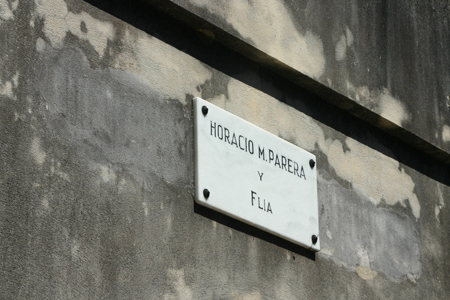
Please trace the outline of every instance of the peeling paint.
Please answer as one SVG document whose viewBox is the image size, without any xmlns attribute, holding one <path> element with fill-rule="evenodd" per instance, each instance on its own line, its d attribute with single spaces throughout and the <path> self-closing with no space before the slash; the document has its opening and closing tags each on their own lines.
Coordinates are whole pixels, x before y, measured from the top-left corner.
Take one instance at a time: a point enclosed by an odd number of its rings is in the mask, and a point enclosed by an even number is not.
<svg viewBox="0 0 450 300">
<path fill-rule="evenodd" d="M 269 1 L 271 2 L 258 1 L 222 0 L 213 2 L 202 0 L 191 0 L 194 4 L 208 9 L 213 13 L 221 16 L 237 30 L 242 37 L 249 40 L 260 49 L 275 58 L 305 74 L 314 78 L 318 78 L 323 75 L 325 68 L 325 58 L 323 44 L 319 36 L 310 31 L 304 33 L 300 33 L 293 22 L 290 13 L 282 1 Z"/>
<path fill-rule="evenodd" d="M 79 255 L 80 249 L 80 244 L 77 240 L 73 239 L 71 245 L 71 254 L 73 258 L 75 258 Z"/>
<path fill-rule="evenodd" d="M 65 173 L 66 172 L 61 171 L 61 163 L 58 161 L 53 160 L 55 159 L 51 159 L 50 162 L 50 173 L 52 176 L 55 175 L 63 179 L 68 182 L 70 182 L 70 178 L 69 174 Z"/>
<path fill-rule="evenodd" d="M 108 22 L 103 22 L 98 20 L 94 18 L 86 12 L 82 12 L 78 14 L 69 13 L 66 18 L 66 22 L 68 26 L 69 31 L 81 39 L 89 42 L 94 48 L 101 58 L 103 57 L 107 46 L 108 40 L 113 40 L 115 35 L 113 25 Z"/>
<path fill-rule="evenodd" d="M 341 61 L 345 59 L 346 57 L 347 51 L 347 47 L 353 46 L 352 45 L 354 41 L 354 38 L 352 33 L 348 27 L 346 27 L 345 34 L 342 34 L 337 43 L 335 49 L 335 58 L 337 61 Z"/>
<path fill-rule="evenodd" d="M 13 85 L 11 81 L 6 81 L 0 85 L 0 95 L 6 96 L 12 98 L 14 96 L 13 93 Z"/>
<path fill-rule="evenodd" d="M 49 40 L 53 48 L 62 48 L 64 40 L 68 32 L 69 32 L 81 39 L 89 42 L 93 47 L 101 58 L 104 56 L 107 46 L 108 40 L 113 40 L 115 35 L 113 26 L 111 23 L 98 20 L 94 18 L 84 11 L 79 14 L 75 14 L 69 11 L 66 3 L 62 0 L 35 0 L 37 13 L 39 17 L 44 18 L 44 31 L 45 35 Z M 83 23 L 87 30 L 82 30 Z"/>
<path fill-rule="evenodd" d="M 366 86 L 355 87 L 351 82 L 347 81 L 346 85 L 349 94 L 358 102 L 377 113 L 384 118 L 393 123 L 399 126 L 403 126 L 405 122 L 410 120 L 410 116 L 404 104 L 398 99 L 393 96 L 388 89 L 384 88 L 375 89 L 371 90 Z M 387 124 L 380 124 L 381 127 L 392 126 Z"/>
<path fill-rule="evenodd" d="M 320 256 L 329 258 L 333 256 L 335 252 L 336 251 L 332 248 L 322 248 L 320 251 Z"/>
<path fill-rule="evenodd" d="M 46 47 L 46 43 L 42 38 L 38 38 L 36 42 L 36 49 L 38 52 L 42 52 L 44 51 Z"/>
<path fill-rule="evenodd" d="M 442 138 L 443 142 L 447 143 L 450 142 L 450 126 L 446 125 L 443 126 L 442 134 Z"/>
<path fill-rule="evenodd" d="M 347 45 L 346 38 L 344 34 L 342 34 L 339 40 L 336 45 L 335 50 L 335 58 L 337 61 L 341 61 L 345 59 L 346 57 L 346 53 Z"/>
<path fill-rule="evenodd" d="M 319 174 L 318 182 L 319 190 L 319 197 L 328 200 L 321 213 L 321 220 L 326 220 L 326 225 L 321 222 L 321 232 L 329 229 L 333 235 L 339 237 L 332 240 L 326 235 L 322 234 L 321 244 L 323 248 L 319 253 L 321 257 L 332 260 L 336 264 L 360 275 L 368 280 L 376 275 L 374 272 L 381 274 L 389 279 L 397 282 L 405 280 L 407 274 L 421 275 L 421 252 L 418 234 L 415 228 L 413 219 L 407 216 L 385 208 L 379 208 L 369 202 L 368 198 L 354 190 L 343 189 L 337 181 L 326 179 Z"/>
<path fill-rule="evenodd" d="M 440 222 L 439 217 L 439 215 L 441 211 L 445 206 L 445 203 L 442 191 L 439 184 L 437 187 L 436 192 L 439 199 L 439 203 L 435 205 L 435 216 L 438 222 Z"/>
<path fill-rule="evenodd" d="M 356 100 L 366 106 L 369 107 L 371 106 L 371 93 L 368 87 L 366 86 L 362 86 L 358 87 L 354 86 L 351 82 L 347 81 L 346 82 L 346 87 L 348 91 L 349 94 Z"/>
<path fill-rule="evenodd" d="M 366 146 L 350 138 L 346 138 L 345 143 L 349 150 L 344 150 L 343 144 L 338 140 L 334 140 L 327 152 L 329 162 L 336 171 L 337 175 L 350 182 L 354 188 L 359 189 L 371 199 L 376 205 L 383 201 L 390 205 L 394 205 L 398 203 L 405 205 L 405 201 L 409 202 L 413 214 L 416 218 L 420 218 L 420 205 L 417 197 L 414 191 L 415 185 L 411 177 L 402 169 L 397 161 Z"/>
<path fill-rule="evenodd" d="M 166 300 L 176 299 L 185 300 L 191 300 L 193 299 L 191 287 L 187 286 L 184 277 L 184 270 L 182 269 L 178 270 L 174 269 L 169 269 L 168 272 L 168 277 L 173 288 L 175 293 L 165 293 L 163 299 Z"/>
<path fill-rule="evenodd" d="M 441 189 L 440 185 L 437 185 L 437 191 L 439 199 L 439 204 L 441 208 L 445 206 L 445 201 L 443 195 L 443 193 Z"/>
<path fill-rule="evenodd" d="M 33 157 L 35 161 L 38 165 L 42 166 L 45 161 L 46 157 L 46 154 L 41 147 L 41 143 L 39 138 L 38 137 L 34 137 L 32 141 L 30 152 Z"/>
<path fill-rule="evenodd" d="M 63 0 L 35 0 L 36 8 L 37 12 L 40 17 L 44 19 L 44 32 L 46 36 L 49 40 L 53 47 L 57 48 L 61 48 L 64 39 L 68 30 L 65 18 L 69 14 L 68 10 L 67 5 Z"/>
<path fill-rule="evenodd" d="M 347 26 L 346 29 L 346 37 L 347 47 L 351 47 L 353 45 L 354 41 L 354 37 L 351 31 Z"/>
<path fill-rule="evenodd" d="M 42 206 L 44 206 L 47 210 L 49 207 L 49 201 L 46 195 L 44 195 L 41 201 Z"/>
<path fill-rule="evenodd" d="M 369 268 L 371 267 L 362 266 L 358 266 L 356 269 L 357 274 L 363 279 L 366 280 L 372 280 L 379 274 L 376 272 Z"/>
<path fill-rule="evenodd" d="M 234 295 L 232 299 L 237 300 L 262 300 L 263 298 L 260 292 L 258 291 L 253 291 L 249 293 L 244 293 L 236 295 Z"/>
<path fill-rule="evenodd" d="M 63 113 L 71 124 L 64 134 L 72 141 L 88 141 L 93 145 L 100 145 L 106 155 L 105 160 L 115 166 L 123 165 L 135 166 L 133 175 L 139 181 L 145 176 L 157 172 L 168 182 L 189 181 L 184 172 L 188 167 L 190 149 L 186 148 L 186 133 L 189 129 L 190 110 L 181 108 L 187 97 L 182 87 L 173 83 L 179 81 L 178 77 L 167 70 L 168 74 L 166 78 L 160 73 L 148 71 L 153 81 L 151 82 L 139 73 L 110 68 L 104 69 L 92 69 L 82 51 L 65 48 L 59 51 L 49 47 L 45 51 L 49 57 L 40 61 L 36 66 L 39 89 L 49 108 L 49 114 Z M 182 65 L 177 66 L 184 71 L 183 77 L 190 78 L 182 83 L 186 85 L 211 76 L 206 68 L 201 69 L 194 64 L 190 65 L 197 70 L 191 74 Z M 61 100 L 61 89 L 53 83 L 62 81 L 70 87 L 67 102 Z M 153 43 L 166 45 L 153 38 L 149 49 L 150 53 L 157 51 Z M 92 97 L 80 96 L 86 91 L 96 90 Z M 164 70 L 164 54 L 160 53 L 161 60 L 158 67 Z M 177 65 L 176 55 L 167 64 Z M 54 122 L 47 118 L 47 124 L 53 128 Z M 168 94 L 164 93 L 163 87 L 160 91 L 157 86 L 164 86 Z M 197 88 L 193 85 L 186 88 L 193 91 Z M 170 53 L 164 46 L 160 51 Z M 195 76 L 196 71 L 205 73 Z M 173 110 L 174 105 L 182 110 Z M 169 97 L 179 95 L 181 99 Z M 159 126 L 149 126 L 154 122 Z M 100 173 L 96 173 L 101 182 Z M 61 130 L 60 126 L 54 130 Z M 169 136 L 168 129 L 172 132 Z M 123 92 L 125 85 L 127 90 Z"/>
<path fill-rule="evenodd" d="M 416 276 L 412 274 L 407 274 L 407 277 L 410 282 L 414 284 L 418 284 L 417 283 L 416 279 L 418 279 L 417 276 Z"/>
<path fill-rule="evenodd" d="M 16 10 L 18 6 L 19 2 L 19 0 L 14 0 L 10 1 L 6 0 L 0 0 L 0 24 L 4 21 L 13 20 L 14 18 L 14 13 Z"/>
<path fill-rule="evenodd" d="M 212 72 L 198 61 L 163 42 L 142 32 L 135 32 L 132 34 L 126 29 L 123 40 L 125 47 L 121 53 L 116 56 L 115 60 L 114 67 L 119 69 L 136 72 L 146 81 L 151 83 L 152 87 L 168 99 L 176 99 L 185 105 L 186 103 L 186 95 L 201 96 L 201 92 L 197 88 L 212 77 Z M 182 81 L 178 80 L 183 77 Z M 172 84 L 177 81 L 176 85 Z M 171 58 L 169 61 L 167 57 Z"/>
<path fill-rule="evenodd" d="M 339 177 L 351 183 L 353 187 L 369 197 L 373 203 L 379 204 L 383 201 L 390 206 L 399 203 L 404 205 L 408 202 L 415 217 L 420 218 L 420 204 L 416 194 L 414 193 L 415 183 L 396 160 L 350 138 L 345 138 L 345 145 L 338 139 L 333 140 L 326 138 L 323 129 L 311 118 L 280 103 L 263 93 L 258 91 L 235 80 L 231 80 L 228 87 L 229 96 L 233 101 L 224 102 L 219 98 L 212 99 L 212 102 L 242 117 L 268 131 L 276 135 L 291 139 L 300 147 L 309 151 L 313 151 L 317 148 L 327 156 L 329 164 L 333 167 Z"/>
<path fill-rule="evenodd" d="M 25 121 L 26 119 L 26 115 L 24 114 L 20 114 L 16 112 L 14 112 L 14 121 L 19 121 L 17 120 Z"/>
<path fill-rule="evenodd" d="M 5 82 L 0 82 L 0 95 L 2 95 L 10 98 L 15 100 L 16 99 L 14 91 L 18 86 L 19 77 L 19 73 L 17 71 L 14 76 L 9 80 L 3 81 Z"/>
<path fill-rule="evenodd" d="M 147 204 L 144 200 L 144 202 L 142 202 L 142 204 L 144 211 L 144 215 L 147 216 L 148 216 L 148 213 L 149 209 Z"/>
<path fill-rule="evenodd" d="M 439 216 L 441 207 L 439 205 L 435 205 L 435 216 L 438 222 L 439 222 Z"/>
<path fill-rule="evenodd" d="M 319 151 L 326 156 L 330 167 L 335 171 L 337 176 L 352 184 L 350 190 L 344 192 L 358 198 L 358 208 L 353 211 L 350 203 L 342 203 L 336 199 L 345 215 L 335 216 L 334 208 L 333 223 L 327 218 L 327 227 L 323 229 L 323 245 L 320 255 L 333 260 L 336 264 L 345 266 L 366 280 L 372 280 L 381 273 L 396 281 L 405 278 L 407 274 L 419 275 L 421 271 L 420 256 L 417 237 L 412 221 L 406 216 L 400 217 L 388 210 L 376 206 L 382 203 L 393 206 L 399 204 L 409 208 L 414 218 L 419 219 L 421 208 L 418 197 L 414 191 L 417 185 L 397 160 L 351 138 L 342 136 L 338 139 L 327 138 L 324 131 L 325 127 L 313 119 L 259 91 L 236 80 L 231 79 L 228 86 L 229 101 L 219 95 L 209 100 L 213 103 L 276 135 L 288 140 L 306 150 L 314 152 Z M 335 186 L 341 191 L 343 187 L 336 182 L 325 181 L 319 176 L 319 186 Z M 334 190 L 326 198 L 348 199 L 348 194 L 337 196 Z M 374 205 L 360 220 L 363 207 L 371 207 L 370 202 Z M 355 253 L 355 245 L 367 252 Z M 335 235 L 339 235 L 340 239 L 331 239 Z M 395 259 L 403 264 L 394 264 Z"/>
<path fill-rule="evenodd" d="M 106 183 L 110 182 L 115 183 L 117 178 L 115 171 L 110 167 L 112 166 L 107 166 L 99 164 L 96 164 L 94 168 L 99 171 L 100 175 L 101 178 L 104 183 Z"/>
<path fill-rule="evenodd" d="M 440 300 L 448 293 L 446 228 L 449 209 L 443 206 L 449 195 L 448 178 L 439 164 L 432 161 L 423 169 L 413 167 L 426 161 L 400 146 L 395 153 L 407 153 L 400 165 L 392 154 L 385 155 L 349 137 L 345 133 L 365 134 L 348 123 L 341 132 L 317 121 L 269 96 L 233 79 L 217 71 L 184 53 L 91 6 L 84 14 L 85 1 L 66 1 L 68 6 L 61 37 L 48 38 L 45 26 L 53 16 L 37 17 L 35 29 L 28 28 L 30 13 L 22 0 L 17 22 L 2 23 L 13 39 L 4 45 L 3 53 L 8 59 L 0 85 L 4 97 L 16 94 L 21 101 L 4 101 L 1 135 L 6 145 L 0 152 L 4 166 L 0 176 L 2 240 L 4 297 L 12 299 L 32 295 L 36 298 L 97 298 L 138 299 L 149 297 L 168 299 L 282 299 L 335 298 L 339 299 L 384 298 L 399 294 L 406 298 L 424 294 Z M 190 105 L 182 107 L 191 97 L 217 94 L 211 101 L 273 133 L 317 155 L 322 249 L 313 260 L 229 227 L 196 213 L 192 198 L 194 172 L 193 133 Z M 392 99 L 383 99 L 383 93 L 397 100 L 400 83 L 394 73 L 386 81 L 370 66 L 374 82 L 389 82 L 397 92 L 363 86 L 354 90 L 375 111 L 395 109 Z M 360 64 L 355 69 L 366 70 L 364 52 L 352 53 L 353 35 L 348 29 L 312 38 L 327 41 L 330 64 L 334 61 L 334 43 L 341 38 L 343 68 L 353 56 Z M 293 104 L 291 90 L 279 91 L 282 87 L 255 68 L 238 75 Z M 117 35 L 94 41 L 96 16 Z M 415 106 L 404 100 L 405 105 L 389 118 L 406 123 Z M 300 99 L 297 103 L 319 119 L 327 117 L 320 107 Z M 317 27 L 351 21 L 330 15 L 320 18 Z M 446 142 L 445 121 L 430 129 L 440 142 Z M 362 38 L 367 34 L 361 20 L 352 20 L 356 38 Z M 377 145 L 379 135 L 370 131 L 363 138 L 367 145 Z M 306 11 L 311 17 L 298 23 L 314 22 L 314 2 L 308 1 Z M 241 5 L 257 10 L 268 2 L 242 1 Z M 162 30 L 163 40 L 173 41 L 180 33 Z M 344 79 L 331 74 L 328 82 L 339 88 Z M 363 8 L 354 3 L 343 7 L 347 12 L 361 12 Z M 89 64 L 96 51 L 105 58 L 100 64 Z M 281 15 L 289 22 L 295 11 L 281 11 Z M 297 34 L 283 32 L 284 37 L 274 37 L 276 43 Z M 257 27 L 261 21 L 243 20 L 251 27 Z M 268 18 L 269 25 L 276 27 L 278 21 Z M 242 28 L 250 32 L 259 32 L 260 28 Z M 287 41 L 287 47 L 293 47 L 298 41 Z M 60 38 L 62 49 L 53 49 Z M 208 51 L 200 45 L 193 45 L 196 50 Z M 63 1 L 39 1 L 51 5 Z M 56 8 L 47 8 L 62 18 Z M 21 70 L 15 77 L 12 67 Z M 327 125 L 336 125 L 334 117 Z M 286 1 L 279 1 L 278 5 L 288 5 Z"/>
<path fill-rule="evenodd" d="M 372 270 L 370 267 L 371 262 L 369 256 L 368 250 L 366 249 L 361 249 L 358 251 L 358 255 L 360 260 L 360 264 L 356 269 L 357 274 L 363 279 L 366 280 L 373 280 L 378 274 L 377 272 Z"/>
<path fill-rule="evenodd" d="M 402 126 L 404 122 L 408 120 L 409 118 L 407 111 L 404 104 L 399 100 L 395 98 L 391 95 L 387 89 L 384 89 L 379 97 L 379 105 L 376 111 L 383 117 L 397 125 Z"/>
</svg>

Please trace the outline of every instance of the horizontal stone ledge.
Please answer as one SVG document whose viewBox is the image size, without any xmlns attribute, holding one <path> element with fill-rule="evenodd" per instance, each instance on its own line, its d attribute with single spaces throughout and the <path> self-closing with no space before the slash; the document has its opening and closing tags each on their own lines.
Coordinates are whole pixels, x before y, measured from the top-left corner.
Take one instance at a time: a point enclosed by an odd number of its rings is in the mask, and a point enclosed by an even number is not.
<svg viewBox="0 0 450 300">
<path fill-rule="evenodd" d="M 210 39 L 220 43 L 253 61 L 275 72 L 290 81 L 315 94 L 355 116 L 366 121 L 412 146 L 450 165 L 450 141 L 445 141 L 445 126 L 441 138 L 429 133 L 439 131 L 442 124 L 435 123 L 424 125 L 420 122 L 403 122 L 402 117 L 396 118 L 395 110 L 403 107 L 407 104 L 394 98 L 388 89 L 378 91 L 373 99 L 360 99 L 356 90 L 360 88 L 348 83 L 346 89 L 341 85 L 334 86 L 326 79 L 327 75 L 322 73 L 313 65 L 302 66 L 301 62 L 291 62 L 286 54 L 271 50 L 257 41 L 264 41 L 264 38 L 256 37 L 259 32 L 255 33 L 250 30 L 245 36 L 234 27 L 240 27 L 234 23 L 236 19 L 227 20 L 227 16 L 222 14 L 224 7 L 215 9 L 214 6 L 220 7 L 223 3 L 212 2 L 208 4 L 193 0 L 186 1 L 170 0 L 140 0 L 188 25 L 204 35 L 206 39 Z M 392 110 L 391 112 L 375 107 L 385 99 L 392 99 L 395 105 L 387 107 Z M 316 43 L 315 37 L 307 37 L 309 31 L 304 31 L 302 38 L 309 40 L 305 42 L 308 48 L 308 42 Z M 346 32 L 347 39 L 353 38 L 351 32 Z M 320 57 L 311 57 L 317 60 L 320 65 Z M 325 52 L 325 60 L 331 60 Z M 276 6 L 283 5 L 284 1 L 280 1 Z M 285 27 L 288 29 L 295 30 L 295 27 Z M 336 78 L 340 74 L 332 74 Z M 257 17 L 257 11 L 252 15 Z M 406 114 L 413 114 L 407 110 Z M 413 106 L 414 111 L 419 109 Z M 320 51 L 320 46 L 315 48 Z M 338 54 L 337 59 L 342 57 Z M 310 56 L 315 54 L 309 53 Z M 259 17 L 263 17 L 264 13 Z"/>
</svg>

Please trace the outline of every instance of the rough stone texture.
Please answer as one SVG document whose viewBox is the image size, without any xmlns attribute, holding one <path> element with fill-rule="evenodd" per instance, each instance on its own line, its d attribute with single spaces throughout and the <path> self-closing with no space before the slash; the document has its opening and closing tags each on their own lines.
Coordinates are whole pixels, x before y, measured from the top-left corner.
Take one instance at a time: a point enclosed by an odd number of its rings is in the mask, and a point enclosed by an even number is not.
<svg viewBox="0 0 450 300">
<path fill-rule="evenodd" d="M 358 1 L 298 1 L 284 0 L 256 1 L 224 0 L 216 1 L 194 0 L 144 0 L 183 20 L 198 30 L 204 32 L 271 69 L 321 95 L 331 102 L 370 122 L 376 126 L 445 161 L 450 164 L 449 112 L 450 106 L 450 57 L 449 44 L 450 4 L 446 1 L 382 1 L 378 0 L 366 1 L 362 4 Z"/>
<path fill-rule="evenodd" d="M 197 32 L 180 21 L 142 4 L 125 5 L 123 1 L 91 1 L 95 6 L 79 0 L 0 1 L 0 267 L 1 299 L 399 299 L 445 299 L 450 297 L 449 167 L 384 132 L 258 64 L 212 40 L 210 31 Z M 228 224 L 214 215 L 197 213 L 193 200 L 194 165 L 192 99 L 199 96 L 317 155 L 321 251 L 315 254 L 285 246 L 274 239 L 247 232 L 241 223 Z M 356 30 L 341 19 L 342 26 L 324 27 L 343 16 L 328 13 L 329 24 L 311 16 L 308 23 L 291 25 L 303 29 L 292 43 L 323 44 L 323 72 L 318 56 L 312 66 L 302 60 L 292 62 L 293 66 L 319 81 L 330 80 L 330 86 L 339 90 L 348 79 L 354 87 L 384 88 L 373 101 L 374 108 L 385 104 L 399 112 L 403 106 L 409 119 L 400 122 L 408 131 L 418 117 L 416 99 L 408 99 L 406 95 L 424 93 L 422 83 L 413 81 L 407 92 L 408 69 L 399 70 L 391 51 L 387 49 L 369 77 L 360 79 L 361 68 L 374 64 L 370 51 L 380 51 L 361 41 L 361 36 L 377 39 L 376 30 L 387 23 L 376 18 L 374 14 L 363 14 L 374 19 L 374 34 Z M 425 123 L 416 122 L 421 133 L 436 130 L 446 123 L 446 108 L 437 97 L 449 87 L 444 75 L 439 83 L 433 83 L 425 112 L 433 117 Z M 437 74 L 448 75 L 448 58 L 434 55 L 426 59 Z M 416 40 L 426 44 L 429 38 L 437 43 L 448 41 L 448 29 L 436 29 L 436 35 L 424 37 L 420 29 Z M 436 10 L 412 16 L 413 20 L 441 14 L 445 22 L 447 8 L 431 3 Z M 371 12 L 371 6 L 388 8 L 387 3 L 371 1 L 363 4 L 352 3 L 351 9 Z M 268 5 L 246 12 L 256 19 L 273 8 Z M 445 124 L 443 134 L 428 142 L 444 145 L 450 140 Z M 287 13 L 295 13 L 295 6 L 279 1 L 274 7 Z M 419 56 L 427 57 L 429 47 L 414 49 Z M 185 8 L 197 11 L 201 1 L 193 1 Z M 314 2 L 303 2 L 305 13 L 313 10 Z M 227 2 L 231 12 L 242 7 L 236 2 Z M 218 3 L 214 16 L 219 23 L 222 7 Z M 290 25 L 282 25 L 280 34 L 293 29 Z M 385 97 L 397 97 L 401 95 L 398 105 Z M 443 56 L 446 46 L 433 49 Z M 265 42 L 243 36 L 257 45 Z M 407 39 L 396 47 L 408 47 Z M 311 56 L 319 55 L 314 47 Z"/>
</svg>

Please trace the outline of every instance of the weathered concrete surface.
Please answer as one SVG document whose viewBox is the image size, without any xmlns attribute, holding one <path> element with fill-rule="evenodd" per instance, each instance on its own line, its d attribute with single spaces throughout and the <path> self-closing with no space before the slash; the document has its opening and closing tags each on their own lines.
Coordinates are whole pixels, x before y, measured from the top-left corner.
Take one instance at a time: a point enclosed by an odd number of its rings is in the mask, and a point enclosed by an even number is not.
<svg viewBox="0 0 450 300">
<path fill-rule="evenodd" d="M 408 142 L 412 145 L 449 163 L 450 159 L 450 78 L 450 35 L 449 31 L 450 15 L 450 6 L 447 1 L 366 1 L 362 4 L 358 1 L 259 1 L 145 0 L 189 24 L 200 31 L 273 70 L 323 96 L 329 101 L 339 106 Z"/>
<path fill-rule="evenodd" d="M 450 297 L 450 246 L 449 223 L 450 173 L 448 167 L 342 111 L 244 58 L 204 39 L 194 31 L 155 11 L 127 12 L 146 33 L 82 1 L 74 0 L 0 1 L 0 165 L 0 274 L 1 298 L 8 299 L 373 299 L 381 298 L 442 299 Z M 317 155 L 318 159 L 321 252 L 313 260 L 275 244 L 257 238 L 195 213 L 193 201 L 193 141 L 192 98 L 199 96 Z M 338 75 L 330 76 L 334 82 L 340 80 Z"/>
</svg>

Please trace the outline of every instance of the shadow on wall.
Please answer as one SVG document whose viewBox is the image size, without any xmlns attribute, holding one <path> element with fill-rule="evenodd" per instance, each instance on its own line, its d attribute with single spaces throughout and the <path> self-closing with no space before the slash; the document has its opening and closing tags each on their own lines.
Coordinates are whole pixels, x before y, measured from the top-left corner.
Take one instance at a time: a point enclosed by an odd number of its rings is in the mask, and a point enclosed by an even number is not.
<svg viewBox="0 0 450 300">
<path fill-rule="evenodd" d="M 200 215 L 210 219 L 217 222 L 221 224 L 257 238 L 274 244 L 278 246 L 286 249 L 292 252 L 312 260 L 315 261 L 315 252 L 307 249 L 276 236 L 242 222 L 210 209 L 200 205 L 194 202 L 194 212 Z"/>
<path fill-rule="evenodd" d="M 449 167 L 429 155 L 414 149 L 409 145 L 324 100 L 310 92 L 288 81 L 277 74 L 253 62 L 241 55 L 208 38 L 203 34 L 147 4 L 142 1 L 137 1 L 132 4 L 117 0 L 106 1 L 100 0 L 87 0 L 87 2 L 128 23 L 140 29 L 221 72 L 261 91 L 296 109 L 318 121 L 371 148 L 408 166 L 429 177 L 446 185 L 450 185 Z M 189 16 L 190 20 L 197 17 Z M 199 19 L 193 22 L 203 22 Z"/>
<path fill-rule="evenodd" d="M 86 0 L 88 2 L 177 49 L 195 58 L 201 62 L 284 103 L 332 129 L 394 160 L 450 187 L 450 167 L 443 164 L 435 158 L 414 149 L 409 145 L 366 122 L 335 106 L 303 88 L 288 81 L 284 78 L 241 55 L 208 38 L 202 33 L 198 32 L 179 21 L 149 6 L 138 1 L 129 4 L 122 1 Z M 202 216 L 244 233 L 266 241 L 305 257 L 311 260 L 315 260 L 315 253 L 309 250 L 222 214 L 194 203 L 194 212 Z M 343 224 L 377 224 L 378 220 L 384 220 L 389 215 L 382 213 L 379 218 L 375 218 L 370 221 L 360 219 L 359 212 L 367 210 L 361 208 L 357 213 L 351 214 L 356 219 L 344 219 Z M 216 91 L 216 87 L 214 82 L 207 92 L 214 94 L 204 98 L 211 98 L 227 91 Z M 385 266 L 390 264 L 390 259 L 379 259 L 386 264 L 376 269 L 381 271 Z M 347 150 L 348 145 L 342 141 L 344 155 Z M 372 239 L 362 239 L 361 244 L 368 244 Z M 357 265 L 351 258 L 348 262 L 349 265 Z M 349 257 L 349 253 L 341 253 L 340 257 Z M 377 216 L 370 211 L 366 214 L 372 217 Z M 398 245 L 398 241 L 393 241 L 388 245 Z M 344 208 L 338 204 L 332 209 Z M 396 164 L 392 169 L 404 167 Z M 399 218 L 389 218 L 395 223 Z M 383 229 L 378 236 L 383 237 Z M 330 194 L 336 193 L 330 188 Z M 398 274 L 396 269 L 391 274 Z M 317 156 L 325 160 L 329 158 Z M 325 162 L 321 166 L 328 167 Z M 407 227 L 413 228 L 413 225 Z"/>
</svg>

